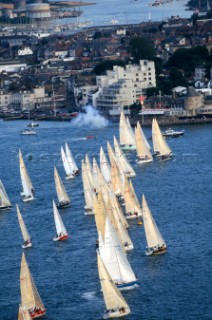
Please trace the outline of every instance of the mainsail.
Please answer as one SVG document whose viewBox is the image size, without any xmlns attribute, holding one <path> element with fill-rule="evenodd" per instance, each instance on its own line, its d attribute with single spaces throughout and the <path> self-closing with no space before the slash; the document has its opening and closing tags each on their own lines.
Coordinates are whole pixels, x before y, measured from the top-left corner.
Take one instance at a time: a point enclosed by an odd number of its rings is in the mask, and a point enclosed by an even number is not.
<svg viewBox="0 0 212 320">
<path fill-rule="evenodd" d="M 164 245 L 166 247 L 165 241 L 164 240 L 153 218 L 150 210 L 148 206 L 144 194 L 142 197 L 142 203 L 143 221 L 144 227 L 147 243 L 148 248 L 153 248 L 158 246 L 160 247 Z"/>
<path fill-rule="evenodd" d="M 34 189 L 30 178 L 25 165 L 21 151 L 20 149 L 19 151 L 19 155 L 20 169 L 20 173 L 23 190 L 24 191 L 20 194 L 25 198 L 29 198 L 27 199 L 33 200 L 33 193 Z"/>
<path fill-rule="evenodd" d="M 115 136 L 114 137 L 114 143 L 115 155 L 120 168 L 121 168 L 124 173 L 127 177 L 135 177 L 135 175 L 136 175 L 134 170 L 127 159 L 125 155 L 121 149 L 117 140 Z"/>
<path fill-rule="evenodd" d="M 133 132 L 128 118 L 126 119 L 124 114 L 122 110 L 120 117 L 119 130 L 120 139 L 120 143 L 121 147 L 129 146 L 133 146 L 135 145 L 135 141 L 134 134 Z"/>
<path fill-rule="evenodd" d="M 70 167 L 67 156 L 62 146 L 61 147 L 61 156 L 63 164 L 64 169 L 66 174 L 66 179 L 70 179 L 74 178 L 74 172 L 72 168 Z"/>
<path fill-rule="evenodd" d="M 73 172 L 79 171 L 78 170 L 78 168 L 75 161 L 73 156 L 67 143 L 65 145 L 65 151 L 67 159 L 67 161 L 69 165 L 69 166 Z"/>
<path fill-rule="evenodd" d="M 58 171 L 56 167 L 54 167 L 54 177 L 56 190 L 59 202 L 60 203 L 70 203 L 70 199 L 67 193 L 64 185 L 59 175 Z"/>
<path fill-rule="evenodd" d="M 54 201 L 53 202 L 53 211 L 55 224 L 56 228 L 56 232 L 58 237 L 61 236 L 63 236 L 68 235 L 67 231 L 62 220 L 58 210 Z"/>
<path fill-rule="evenodd" d="M 135 129 L 135 138 L 137 154 L 138 158 L 145 161 L 149 160 L 149 161 L 153 160 L 151 153 L 149 148 L 145 137 L 142 129 L 138 121 L 137 127 Z"/>
<path fill-rule="evenodd" d="M 7 209 L 11 208 L 11 204 L 5 189 L 1 180 L 0 181 L 0 210 L 5 208 L 9 208 Z"/>
<path fill-rule="evenodd" d="M 23 252 L 22 257 L 21 266 L 20 279 L 21 299 L 21 306 L 26 308 L 30 313 L 32 309 L 32 312 L 34 308 L 39 308 L 43 313 L 44 315 L 45 309 L 45 308 L 40 297 L 38 292 L 31 274 L 25 257 L 25 254 Z"/>
<path fill-rule="evenodd" d="M 22 234 L 23 238 L 25 243 L 29 243 L 31 242 L 31 238 L 28 231 L 22 216 L 19 208 L 17 204 L 16 203 L 16 207 L 18 219 Z"/>
<path fill-rule="evenodd" d="M 152 134 L 153 146 L 154 152 L 160 156 L 168 156 L 172 155 L 172 152 L 167 143 L 165 139 L 162 134 L 158 124 L 157 120 L 154 118 L 152 122 Z"/>
<path fill-rule="evenodd" d="M 85 210 L 89 210 L 91 214 L 92 213 L 93 205 L 93 196 L 94 190 L 93 192 L 93 187 L 90 183 L 87 172 L 85 166 L 84 160 L 82 160 L 82 176 L 83 186 L 85 202 Z"/>
</svg>

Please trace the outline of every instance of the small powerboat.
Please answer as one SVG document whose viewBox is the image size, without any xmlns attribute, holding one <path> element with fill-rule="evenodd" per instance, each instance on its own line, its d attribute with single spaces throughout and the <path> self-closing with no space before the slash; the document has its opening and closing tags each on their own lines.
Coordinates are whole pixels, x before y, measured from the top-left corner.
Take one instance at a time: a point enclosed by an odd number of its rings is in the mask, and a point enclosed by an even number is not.
<svg viewBox="0 0 212 320">
<path fill-rule="evenodd" d="M 27 127 L 32 128 L 40 126 L 39 125 L 39 123 L 33 121 L 31 122 L 27 125 Z"/>
<path fill-rule="evenodd" d="M 26 129 L 21 130 L 20 133 L 22 135 L 36 135 L 37 133 L 35 130 L 26 128 Z"/>
<path fill-rule="evenodd" d="M 173 137 L 171 138 L 179 137 L 184 135 L 184 130 L 180 131 L 176 131 L 170 128 L 164 132 L 163 135 L 165 137 Z"/>
</svg>

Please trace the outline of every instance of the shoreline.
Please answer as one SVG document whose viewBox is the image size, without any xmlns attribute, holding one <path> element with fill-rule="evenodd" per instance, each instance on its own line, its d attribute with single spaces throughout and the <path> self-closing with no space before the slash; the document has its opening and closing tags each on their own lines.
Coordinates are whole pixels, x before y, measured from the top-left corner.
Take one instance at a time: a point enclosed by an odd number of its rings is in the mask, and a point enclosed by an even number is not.
<svg viewBox="0 0 212 320">
<path fill-rule="evenodd" d="M 196 118 L 177 119 L 179 118 L 173 119 L 163 119 L 158 118 L 158 121 L 159 125 L 163 127 L 166 126 L 170 127 L 171 126 L 194 125 L 199 124 L 208 124 L 212 123 L 212 118 Z M 4 117 L 0 116 L 0 120 L 3 121 L 11 121 L 24 120 L 28 120 L 29 122 L 34 121 L 48 121 L 69 122 L 77 118 L 75 117 L 71 117 L 65 116 L 67 117 L 59 116 L 37 116 L 35 117 L 31 116 L 30 119 L 26 116 L 6 116 Z M 141 117 L 138 117 L 134 118 L 129 118 L 131 125 L 133 126 L 137 125 L 136 124 L 138 120 L 142 126 L 143 127 L 151 127 L 152 123 L 152 119 L 145 119 L 145 121 L 142 121 Z M 119 117 L 115 118 L 113 118 L 107 117 L 108 120 L 112 122 L 119 122 Z"/>
</svg>

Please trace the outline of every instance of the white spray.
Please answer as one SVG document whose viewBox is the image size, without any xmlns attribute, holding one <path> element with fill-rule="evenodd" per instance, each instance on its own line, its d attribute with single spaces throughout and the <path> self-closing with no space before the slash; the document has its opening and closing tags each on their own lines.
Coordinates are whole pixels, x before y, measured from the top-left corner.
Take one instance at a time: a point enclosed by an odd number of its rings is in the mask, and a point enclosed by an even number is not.
<svg viewBox="0 0 212 320">
<path fill-rule="evenodd" d="M 91 106 L 86 106 L 84 107 L 85 113 L 80 113 L 76 118 L 71 121 L 71 126 L 77 127 L 81 127 L 98 128 L 106 127 L 108 124 L 108 120 L 101 116 L 97 110 Z"/>
</svg>

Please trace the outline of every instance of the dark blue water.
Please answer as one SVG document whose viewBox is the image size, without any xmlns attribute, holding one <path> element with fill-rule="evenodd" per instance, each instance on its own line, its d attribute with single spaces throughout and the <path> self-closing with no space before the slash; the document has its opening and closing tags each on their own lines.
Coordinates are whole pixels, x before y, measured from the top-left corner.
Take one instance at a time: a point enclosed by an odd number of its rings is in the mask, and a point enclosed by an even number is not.
<svg viewBox="0 0 212 320">
<path fill-rule="evenodd" d="M 95 243 L 97 236 L 93 217 L 84 216 L 84 201 L 82 193 L 81 176 L 72 181 L 63 180 L 65 176 L 60 159 L 60 146 L 67 141 L 79 165 L 84 154 L 88 153 L 90 157 L 97 156 L 101 145 L 106 146 L 106 140 L 112 142 L 113 134 L 118 135 L 117 123 L 102 129 L 72 128 L 69 123 L 41 122 L 37 136 L 19 136 L 19 131 L 27 124 L 23 121 L 16 122 L 0 122 L 0 176 L 14 207 L 11 211 L 0 213 L 0 320 L 16 320 L 20 301 L 20 288 L 19 279 L 22 250 L 21 246 L 22 240 L 14 205 L 18 203 L 33 240 L 33 248 L 25 251 L 27 260 L 34 279 L 47 311 L 47 320 L 76 320 L 80 319 L 91 320 L 100 319 L 105 308 L 99 281 L 96 262 Z M 146 244 L 143 227 L 130 220 L 130 232 L 135 249 L 127 255 L 134 271 L 140 279 L 140 285 L 137 289 L 123 293 L 133 313 L 125 319 L 134 320 L 140 319 L 151 320 L 207 320 L 212 319 L 211 271 L 212 267 L 211 230 L 212 185 L 211 159 L 212 153 L 212 125 L 201 125 L 197 126 L 185 126 L 185 137 L 176 139 L 170 139 L 169 143 L 175 156 L 174 160 L 162 163 L 156 162 L 140 169 L 134 162 L 134 154 L 129 155 L 137 175 L 133 181 L 139 200 L 144 192 L 153 215 L 168 246 L 167 254 L 148 258 L 144 253 Z M 61 243 L 52 242 L 55 231 L 52 209 L 52 200 L 56 198 L 53 174 L 53 165 L 56 165 L 72 200 L 72 206 L 61 213 L 70 236 L 68 241 Z M 19 172 L 18 148 L 22 150 L 27 167 L 36 191 L 36 200 L 28 204 L 21 202 L 19 194 L 21 188 Z M 86 140 L 75 140 L 88 135 L 95 135 L 96 139 Z M 144 128 L 146 134 L 149 138 L 151 133 L 149 128 Z M 30 161 L 28 155 L 34 158 Z"/>
</svg>

